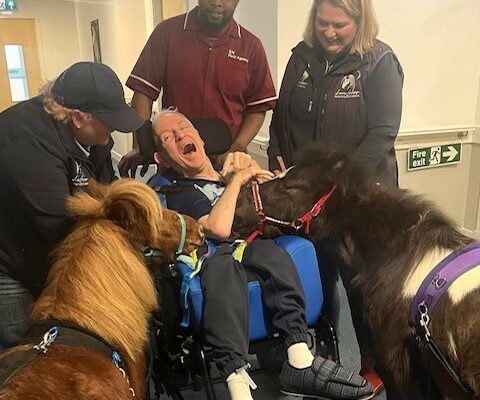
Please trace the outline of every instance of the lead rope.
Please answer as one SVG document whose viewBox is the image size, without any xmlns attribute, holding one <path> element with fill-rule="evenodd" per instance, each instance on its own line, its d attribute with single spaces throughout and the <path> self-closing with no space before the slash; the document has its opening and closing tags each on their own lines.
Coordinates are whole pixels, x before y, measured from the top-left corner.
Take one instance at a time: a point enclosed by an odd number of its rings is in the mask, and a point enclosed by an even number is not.
<svg viewBox="0 0 480 400">
<path fill-rule="evenodd" d="M 123 362 L 120 355 L 118 351 L 114 351 L 112 355 L 112 361 L 116 368 L 121 372 L 129 387 L 129 392 L 131 393 L 132 397 L 136 397 L 136 396 L 135 392 L 130 383 L 129 378 L 125 370 Z"/>
</svg>

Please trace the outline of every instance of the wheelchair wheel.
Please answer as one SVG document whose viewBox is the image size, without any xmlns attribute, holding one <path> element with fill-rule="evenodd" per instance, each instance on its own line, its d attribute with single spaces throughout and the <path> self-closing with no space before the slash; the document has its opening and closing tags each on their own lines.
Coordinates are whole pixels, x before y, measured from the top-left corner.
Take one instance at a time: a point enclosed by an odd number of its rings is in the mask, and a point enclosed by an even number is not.
<svg viewBox="0 0 480 400">
<path fill-rule="evenodd" d="M 330 359 L 336 362 L 340 362 L 340 358 L 338 344 L 338 339 L 335 328 L 332 323 L 332 322 L 322 315 L 315 326 L 316 355 L 319 355 L 325 358 Z"/>
</svg>

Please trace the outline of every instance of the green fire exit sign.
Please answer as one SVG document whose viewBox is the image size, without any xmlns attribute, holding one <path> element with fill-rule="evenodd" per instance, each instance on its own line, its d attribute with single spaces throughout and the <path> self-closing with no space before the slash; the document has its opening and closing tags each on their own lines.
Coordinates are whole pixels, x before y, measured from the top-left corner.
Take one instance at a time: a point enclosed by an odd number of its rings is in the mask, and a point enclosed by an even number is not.
<svg viewBox="0 0 480 400">
<path fill-rule="evenodd" d="M 16 11 L 17 9 L 17 0 L 0 0 L 0 11 Z"/>
<path fill-rule="evenodd" d="M 452 143 L 452 144 L 433 146 L 431 147 L 408 149 L 408 171 L 423 169 L 460 163 L 462 151 L 462 143 Z"/>
</svg>

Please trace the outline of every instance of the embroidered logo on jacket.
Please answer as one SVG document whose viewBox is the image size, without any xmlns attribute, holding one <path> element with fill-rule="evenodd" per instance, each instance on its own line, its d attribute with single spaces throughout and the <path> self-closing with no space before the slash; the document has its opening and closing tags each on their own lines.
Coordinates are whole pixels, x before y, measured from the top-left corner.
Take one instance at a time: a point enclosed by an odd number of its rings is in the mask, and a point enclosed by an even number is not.
<svg viewBox="0 0 480 400">
<path fill-rule="evenodd" d="M 305 89 L 308 85 L 308 79 L 310 76 L 307 70 L 305 70 L 300 80 L 298 81 L 297 86 L 299 88 Z"/>
<path fill-rule="evenodd" d="M 247 63 L 249 63 L 249 59 L 245 57 L 237 56 L 235 50 L 229 49 L 228 54 L 228 58 L 230 58 Z"/>
<path fill-rule="evenodd" d="M 360 71 L 357 71 L 357 79 L 353 74 L 345 75 L 342 79 L 341 84 L 341 88 L 337 90 L 334 96 L 336 98 L 356 98 L 360 97 L 360 91 L 356 90 L 356 82 L 361 76 Z"/>
<path fill-rule="evenodd" d="M 72 178 L 72 182 L 73 186 L 78 187 L 83 187 L 88 186 L 88 178 L 84 173 L 80 164 L 76 161 L 75 162 L 76 168 L 76 172 L 74 177 Z"/>
</svg>

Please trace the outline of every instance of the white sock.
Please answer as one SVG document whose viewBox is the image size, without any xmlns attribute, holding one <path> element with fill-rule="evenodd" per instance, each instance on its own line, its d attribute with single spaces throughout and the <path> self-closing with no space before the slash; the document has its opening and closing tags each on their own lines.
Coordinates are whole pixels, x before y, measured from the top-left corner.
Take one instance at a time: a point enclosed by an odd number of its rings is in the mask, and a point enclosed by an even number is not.
<svg viewBox="0 0 480 400">
<path fill-rule="evenodd" d="M 250 387 L 249 382 L 240 374 L 235 372 L 230 374 L 226 380 L 231 400 L 253 400 L 253 398 L 250 391 Z"/>
<path fill-rule="evenodd" d="M 301 369 L 309 367 L 313 364 L 314 357 L 308 347 L 307 343 L 303 342 L 299 342 L 292 345 L 287 349 L 288 359 L 290 365 L 298 369 Z"/>
</svg>

